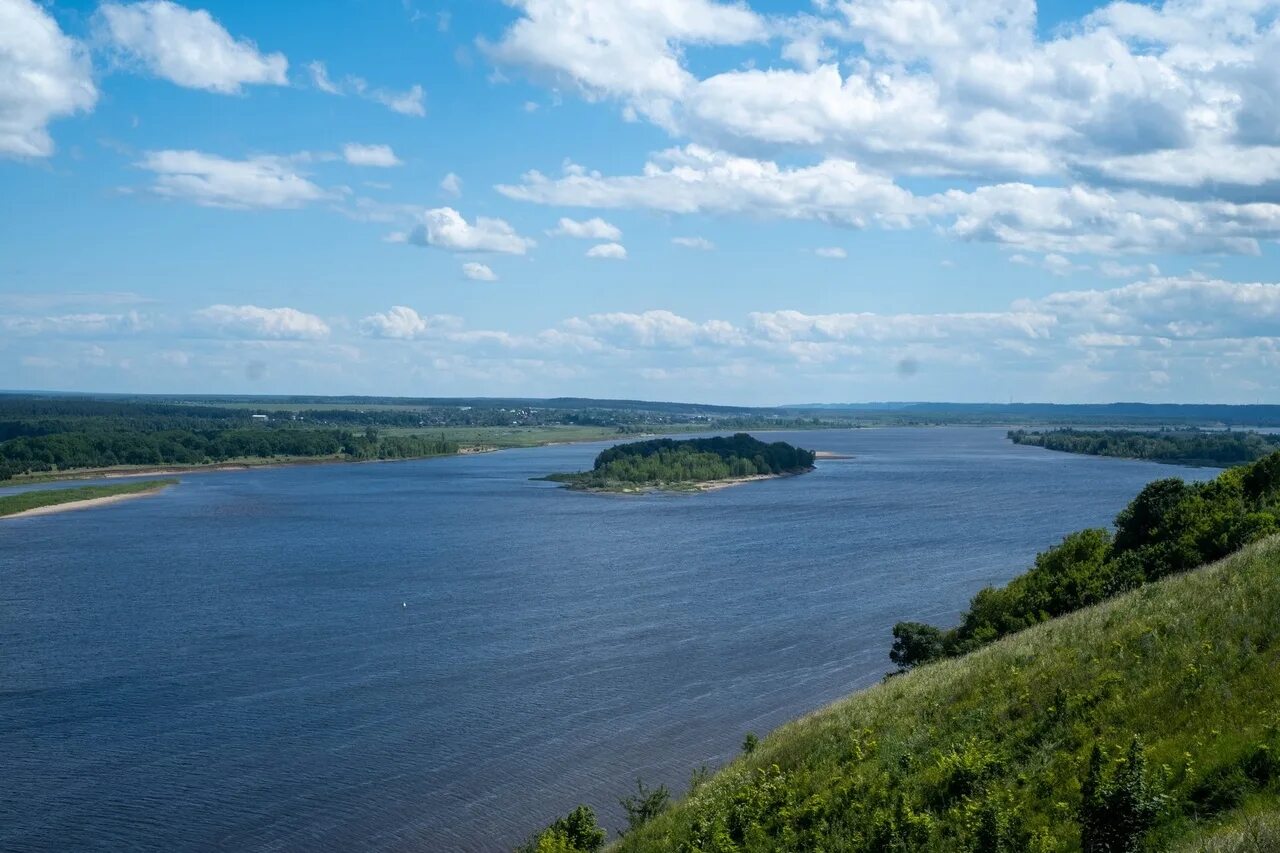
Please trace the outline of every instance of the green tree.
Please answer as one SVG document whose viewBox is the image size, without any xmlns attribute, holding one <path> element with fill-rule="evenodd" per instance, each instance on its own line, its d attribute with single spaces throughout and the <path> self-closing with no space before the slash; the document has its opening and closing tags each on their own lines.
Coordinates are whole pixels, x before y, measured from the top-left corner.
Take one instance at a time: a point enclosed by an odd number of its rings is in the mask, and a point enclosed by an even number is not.
<svg viewBox="0 0 1280 853">
<path fill-rule="evenodd" d="M 903 673 L 917 666 L 939 659 L 944 656 L 943 632 L 934 626 L 917 622 L 898 622 L 893 629 L 894 640 L 890 653 L 890 659 Z"/>
<path fill-rule="evenodd" d="M 1082 799 L 1079 816 L 1081 827 L 1081 842 L 1084 853 L 1137 853 L 1143 837 L 1159 814 L 1165 799 L 1158 784 L 1149 778 L 1141 741 L 1135 734 L 1122 764 L 1111 774 L 1105 772 L 1103 750 L 1095 745 L 1091 754 L 1088 771 L 1082 787 Z"/>
<path fill-rule="evenodd" d="M 580 805 L 567 815 L 554 821 L 545 829 L 535 835 L 524 844 L 516 848 L 515 853 L 596 853 L 603 848 L 607 834 L 598 825 L 595 813 L 589 806 Z"/>
<path fill-rule="evenodd" d="M 670 804 L 670 791 L 661 783 L 656 789 L 647 788 L 640 779 L 636 779 L 636 794 L 622 798 L 618 801 L 627 814 L 628 825 L 627 832 L 634 831 L 667 809 Z"/>
</svg>

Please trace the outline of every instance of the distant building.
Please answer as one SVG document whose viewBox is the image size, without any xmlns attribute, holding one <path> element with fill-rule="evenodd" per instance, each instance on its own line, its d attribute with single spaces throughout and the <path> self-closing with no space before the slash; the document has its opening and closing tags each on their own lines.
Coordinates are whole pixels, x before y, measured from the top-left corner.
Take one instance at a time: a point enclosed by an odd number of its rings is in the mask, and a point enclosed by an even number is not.
<svg viewBox="0 0 1280 853">
<path fill-rule="evenodd" d="M 265 414 L 252 414 L 251 419 L 255 421 L 265 422 L 269 420 L 269 416 Z"/>
</svg>

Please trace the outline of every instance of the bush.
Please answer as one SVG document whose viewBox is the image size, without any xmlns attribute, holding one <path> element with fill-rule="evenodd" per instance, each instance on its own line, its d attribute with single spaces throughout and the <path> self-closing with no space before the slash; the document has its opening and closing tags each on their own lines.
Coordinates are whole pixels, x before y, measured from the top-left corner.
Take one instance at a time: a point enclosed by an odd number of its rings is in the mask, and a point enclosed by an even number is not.
<svg viewBox="0 0 1280 853">
<path fill-rule="evenodd" d="M 523 845 L 516 848 L 516 853 L 596 853 L 603 848 L 606 838 L 606 832 L 598 826 L 594 811 L 588 806 L 580 805 L 566 816 L 556 820 L 545 829 L 531 838 Z"/>
</svg>

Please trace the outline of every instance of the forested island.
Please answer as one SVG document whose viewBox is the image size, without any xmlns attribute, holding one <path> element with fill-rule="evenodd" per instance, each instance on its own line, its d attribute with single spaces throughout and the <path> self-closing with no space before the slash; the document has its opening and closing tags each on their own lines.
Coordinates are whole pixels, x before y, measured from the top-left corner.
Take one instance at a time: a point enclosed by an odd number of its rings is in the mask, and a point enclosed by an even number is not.
<svg viewBox="0 0 1280 853">
<path fill-rule="evenodd" d="M 1033 567 L 1004 586 L 980 590 L 954 629 L 906 621 L 895 626 L 890 657 L 899 673 L 761 738 L 747 732 L 740 757 L 718 773 L 694 768 L 687 792 L 678 801 L 665 786 L 644 787 L 621 800 L 629 825 L 613 849 L 622 852 L 744 853 L 775 850 L 954 851 L 961 853 L 1139 853 L 1143 851 L 1246 853 L 1280 850 L 1280 703 L 1274 686 L 1280 647 L 1280 451 L 1199 484 L 1168 478 L 1150 483 L 1115 519 L 1114 528 L 1080 530 L 1038 556 Z M 591 807 L 581 806 L 531 836 L 519 852 L 596 853 L 606 844 Z"/>
<path fill-rule="evenodd" d="M 547 479 L 563 483 L 573 489 L 594 491 L 699 490 L 720 484 L 803 473 L 813 469 L 817 454 L 783 442 L 765 443 L 744 432 L 732 436 L 679 440 L 667 438 L 628 443 L 609 448 L 598 455 L 591 471 L 550 475 Z"/>
<path fill-rule="evenodd" d="M 1056 451 L 1101 456 L 1139 459 L 1164 463 L 1196 466 L 1225 467 L 1246 463 L 1260 458 L 1280 448 L 1280 435 L 1246 431 L 1206 431 L 1194 429 L 1167 429 L 1156 431 L 1059 429 L 1048 431 L 1011 430 L 1007 435 L 1014 444 L 1037 446 Z"/>
</svg>

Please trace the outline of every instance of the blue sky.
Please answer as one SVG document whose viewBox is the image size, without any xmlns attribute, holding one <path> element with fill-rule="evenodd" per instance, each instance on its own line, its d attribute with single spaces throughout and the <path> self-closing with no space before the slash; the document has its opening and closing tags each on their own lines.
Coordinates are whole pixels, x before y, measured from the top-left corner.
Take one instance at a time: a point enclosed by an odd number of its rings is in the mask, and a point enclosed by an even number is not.
<svg viewBox="0 0 1280 853">
<path fill-rule="evenodd" d="M 1280 71 L 1280 2 L 1035 3 L 1024 0 L 834 0 L 725 3 L 708 0 L 359 1 L 302 7 L 277 3 L 0 3 L 0 388 L 92 391 L 450 395 L 585 395 L 755 404 L 883 399 L 1275 402 L 1280 381 Z"/>
</svg>

